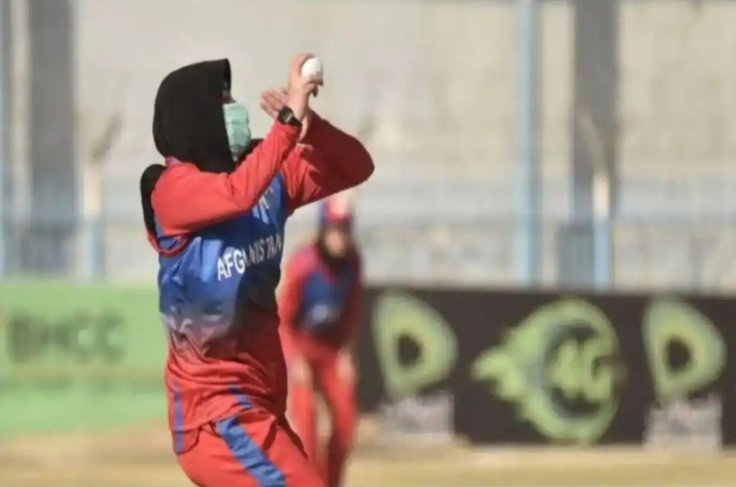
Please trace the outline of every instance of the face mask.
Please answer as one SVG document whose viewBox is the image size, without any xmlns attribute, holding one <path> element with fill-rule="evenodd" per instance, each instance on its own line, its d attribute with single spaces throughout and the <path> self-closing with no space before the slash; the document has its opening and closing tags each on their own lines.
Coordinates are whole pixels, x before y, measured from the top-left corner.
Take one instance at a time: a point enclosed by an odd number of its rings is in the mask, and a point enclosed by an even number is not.
<svg viewBox="0 0 736 487">
<path fill-rule="evenodd" d="M 231 152 L 234 161 L 238 161 L 250 143 L 251 139 L 251 134 L 249 126 L 249 114 L 245 106 L 239 103 L 234 102 L 223 105 L 224 118 Z"/>
</svg>

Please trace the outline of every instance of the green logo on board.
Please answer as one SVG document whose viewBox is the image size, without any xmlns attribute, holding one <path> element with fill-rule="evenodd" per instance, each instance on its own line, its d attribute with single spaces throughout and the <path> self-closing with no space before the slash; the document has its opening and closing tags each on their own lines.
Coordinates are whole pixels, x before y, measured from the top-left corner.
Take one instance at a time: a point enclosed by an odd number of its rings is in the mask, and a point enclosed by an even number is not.
<svg viewBox="0 0 736 487">
<path fill-rule="evenodd" d="M 542 306 L 508 333 L 504 343 L 481 355 L 473 365 L 472 374 L 476 380 L 491 381 L 494 394 L 507 401 L 515 403 L 520 419 L 533 425 L 541 434 L 555 441 L 583 444 L 595 442 L 605 433 L 615 415 L 618 405 L 616 392 L 626 373 L 619 357 L 618 339 L 608 318 L 593 305 L 581 300 L 567 299 Z"/>
</svg>

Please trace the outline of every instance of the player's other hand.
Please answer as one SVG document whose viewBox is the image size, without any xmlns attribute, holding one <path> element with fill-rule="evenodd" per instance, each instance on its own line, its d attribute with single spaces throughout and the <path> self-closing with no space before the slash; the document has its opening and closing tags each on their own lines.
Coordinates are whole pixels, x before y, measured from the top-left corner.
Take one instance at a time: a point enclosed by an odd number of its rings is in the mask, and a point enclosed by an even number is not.
<svg viewBox="0 0 736 487">
<path fill-rule="evenodd" d="M 350 350 L 341 350 L 338 355 L 337 360 L 337 375 L 339 380 L 343 383 L 350 384 L 354 384 L 357 378 L 357 374 L 353 356 Z"/>
<path fill-rule="evenodd" d="M 269 89 L 261 94 L 260 107 L 271 117 L 275 119 L 281 109 L 288 104 L 288 93 L 286 88 L 279 89 Z M 311 108 L 307 107 L 305 116 L 302 121 L 302 130 L 300 138 L 302 142 L 308 131 L 312 114 Z"/>
<path fill-rule="evenodd" d="M 300 357 L 298 357 L 291 360 L 289 366 L 289 375 L 294 384 L 303 387 L 312 387 L 312 374 L 309 365 L 305 359 Z"/>
<path fill-rule="evenodd" d="M 290 63 L 288 72 L 287 93 L 287 104 L 292 110 L 297 119 L 303 120 L 307 114 L 308 108 L 309 96 L 317 92 L 319 87 L 323 84 L 322 75 L 320 74 L 303 77 L 301 73 L 302 64 L 315 55 L 308 53 L 302 53 L 295 56 Z"/>
</svg>

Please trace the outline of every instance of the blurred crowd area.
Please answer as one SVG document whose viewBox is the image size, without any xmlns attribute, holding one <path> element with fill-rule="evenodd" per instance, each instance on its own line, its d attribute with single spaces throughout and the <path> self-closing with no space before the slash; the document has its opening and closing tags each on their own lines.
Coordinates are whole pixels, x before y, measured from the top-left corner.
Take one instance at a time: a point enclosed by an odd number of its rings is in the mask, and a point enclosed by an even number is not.
<svg viewBox="0 0 736 487">
<path fill-rule="evenodd" d="M 279 1 L 267 0 L 0 0 L 3 14 L 4 169 L 2 198 L 4 270 L 7 274 L 44 274 L 154 283 L 156 258 L 144 236 L 137 182 L 143 167 L 160 159 L 152 144 L 151 127 L 154 94 L 163 75 L 182 64 L 227 56 L 233 64 L 233 94 L 252 108 L 253 133 L 265 134 L 270 120 L 256 108 L 260 91 L 284 83 L 289 56 L 304 49 L 318 54 L 325 66 L 326 86 L 314 104 L 317 111 L 362 139 L 371 150 L 378 170 L 358 194 L 357 223 L 367 260 L 369 281 L 452 285 L 503 286 L 516 284 L 513 268 L 514 169 L 518 159 L 516 123 L 518 100 L 518 8 L 512 0 Z M 542 183 L 542 285 L 565 284 L 565 238 L 589 223 L 585 193 L 592 173 L 603 170 L 612 180 L 612 287 L 727 292 L 736 289 L 736 176 L 736 28 L 736 2 L 712 0 L 549 1 L 539 2 L 540 159 Z M 308 208 L 297 212 L 287 232 L 287 251 L 313 232 L 316 212 Z"/>
</svg>

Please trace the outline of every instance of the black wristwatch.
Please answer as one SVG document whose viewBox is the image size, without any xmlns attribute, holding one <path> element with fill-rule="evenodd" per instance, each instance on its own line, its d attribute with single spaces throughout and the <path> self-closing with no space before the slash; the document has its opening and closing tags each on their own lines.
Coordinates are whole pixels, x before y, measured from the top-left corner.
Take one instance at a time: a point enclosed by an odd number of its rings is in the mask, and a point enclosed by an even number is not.
<svg viewBox="0 0 736 487">
<path fill-rule="evenodd" d="M 277 119 L 280 123 L 297 127 L 301 127 L 302 123 L 295 115 L 293 111 L 289 106 L 285 106 L 278 112 Z"/>
</svg>

